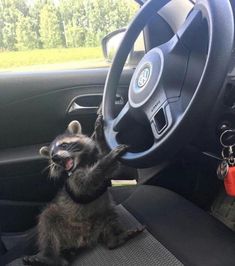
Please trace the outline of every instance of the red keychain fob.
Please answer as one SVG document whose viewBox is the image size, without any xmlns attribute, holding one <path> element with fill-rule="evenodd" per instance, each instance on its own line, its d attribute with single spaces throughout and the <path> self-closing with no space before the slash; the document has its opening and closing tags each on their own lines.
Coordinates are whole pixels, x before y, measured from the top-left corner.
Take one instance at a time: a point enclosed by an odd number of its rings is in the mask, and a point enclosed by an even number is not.
<svg viewBox="0 0 235 266">
<path fill-rule="evenodd" d="M 235 197 L 235 166 L 230 166 L 228 170 L 228 172 L 224 180 L 224 183 L 226 191 L 229 196 Z"/>
</svg>

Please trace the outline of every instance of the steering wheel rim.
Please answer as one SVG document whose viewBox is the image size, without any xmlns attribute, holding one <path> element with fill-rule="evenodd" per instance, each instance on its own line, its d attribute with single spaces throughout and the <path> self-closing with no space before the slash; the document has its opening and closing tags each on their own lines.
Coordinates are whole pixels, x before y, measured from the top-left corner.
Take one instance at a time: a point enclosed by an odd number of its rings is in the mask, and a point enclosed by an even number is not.
<svg viewBox="0 0 235 266">
<path fill-rule="evenodd" d="M 145 151 L 137 152 L 128 152 L 121 158 L 125 163 L 138 168 L 152 166 L 167 158 L 169 154 L 174 154 L 191 139 L 198 126 L 202 123 L 206 113 L 211 109 L 222 86 L 227 73 L 232 52 L 234 36 L 234 25 L 232 9 L 229 0 L 219 1 L 201 0 L 197 1 L 193 9 L 183 25 L 169 42 L 149 51 L 139 63 L 133 75 L 129 89 L 128 102 L 118 116 L 115 119 L 114 110 L 115 97 L 121 73 L 128 55 L 139 34 L 152 16 L 171 0 L 148 0 L 139 11 L 129 26 L 115 56 L 106 80 L 103 101 L 104 132 L 107 144 L 112 149 L 118 145 L 117 131 L 124 128 L 119 125 L 125 121 L 125 116 L 140 117 L 143 113 L 151 125 L 154 138 L 153 145 Z M 190 63 L 196 70 L 198 57 L 191 58 L 194 34 L 202 25 L 206 21 L 208 29 L 208 48 L 199 64 L 202 68 L 197 74 L 197 79 L 194 83 L 193 89 L 189 89 L 192 93 L 188 97 L 185 83 L 188 79 Z M 162 107 L 168 125 L 161 133 L 157 127 L 156 116 Z M 143 85 L 139 83 L 141 74 L 148 81 Z M 191 69 L 190 77 L 194 79 Z M 144 70 L 149 73 L 143 74 Z M 148 71 L 146 69 L 150 64 Z"/>
</svg>

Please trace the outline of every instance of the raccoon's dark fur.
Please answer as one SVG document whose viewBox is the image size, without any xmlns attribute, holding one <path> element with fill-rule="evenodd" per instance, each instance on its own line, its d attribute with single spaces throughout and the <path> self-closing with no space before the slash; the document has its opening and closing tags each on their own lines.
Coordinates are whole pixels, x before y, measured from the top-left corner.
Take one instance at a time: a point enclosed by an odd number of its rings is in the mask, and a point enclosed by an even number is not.
<svg viewBox="0 0 235 266">
<path fill-rule="evenodd" d="M 25 257 L 23 261 L 25 265 L 68 265 L 68 261 L 63 258 L 62 253 L 65 250 L 77 249 L 83 247 L 88 247 L 93 246 L 100 242 L 104 243 L 109 248 L 114 248 L 120 245 L 143 230 L 143 227 L 127 231 L 120 223 L 113 207 L 113 203 L 107 189 L 107 181 L 114 169 L 117 158 L 126 151 L 127 147 L 123 144 L 102 157 L 100 145 L 103 143 L 97 145 L 102 129 L 101 117 L 97 120 L 96 128 L 95 141 L 81 133 L 81 125 L 76 121 L 71 122 L 66 133 L 57 137 L 51 144 L 50 147 L 43 147 L 40 151 L 41 154 L 48 157 L 50 161 L 50 175 L 53 177 L 58 177 L 62 175 L 65 170 L 68 174 L 63 188 L 57 195 L 53 202 L 49 204 L 41 214 L 39 218 L 38 229 L 39 255 Z"/>
<path fill-rule="evenodd" d="M 98 117 L 95 124 L 95 128 L 94 132 L 90 138 L 94 139 L 102 155 L 108 154 L 110 150 L 107 145 L 105 140 L 103 128 L 102 107 L 101 109 L 101 105 L 97 113 Z M 117 161 L 114 169 L 111 174 L 110 178 L 113 179 L 123 179 L 121 180 L 130 179 L 138 179 L 138 174 L 136 169 L 131 167 L 129 167 L 123 164 L 119 161 Z"/>
</svg>

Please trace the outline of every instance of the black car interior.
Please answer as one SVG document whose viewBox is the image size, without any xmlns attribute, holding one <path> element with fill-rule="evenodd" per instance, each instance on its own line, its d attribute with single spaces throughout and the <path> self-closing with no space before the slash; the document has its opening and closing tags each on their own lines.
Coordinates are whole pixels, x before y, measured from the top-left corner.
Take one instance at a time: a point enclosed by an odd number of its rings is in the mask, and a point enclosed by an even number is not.
<svg viewBox="0 0 235 266">
<path fill-rule="evenodd" d="M 128 28 L 110 69 L 104 68 L 77 70 L 8 73 L 0 74 L 0 119 L 1 123 L 0 144 L 0 265 L 23 265 L 21 256 L 37 252 L 36 231 L 37 218 L 43 207 L 54 198 L 57 192 L 64 184 L 61 180 L 50 180 L 46 169 L 48 162 L 39 155 L 38 150 L 65 130 L 68 123 L 74 119 L 79 120 L 85 134 L 92 135 L 98 108 L 101 102 L 105 124 L 104 130 L 106 141 L 111 149 L 121 143 L 125 143 L 131 146 L 130 151 L 122 157 L 122 162 L 136 169 L 138 184 L 134 186 L 109 187 L 125 225 L 131 227 L 142 223 L 147 227 L 144 232 L 121 247 L 111 251 L 101 246 L 82 251 L 74 259 L 71 265 L 100 265 L 104 266 L 129 265 L 186 265 L 235 266 L 235 198 L 226 195 L 223 182 L 217 178 L 216 170 L 221 159 L 221 150 L 220 135 L 225 130 L 235 129 L 235 111 L 234 18 L 235 2 L 231 0 L 200 0 L 196 1 L 186 0 L 149 0 L 140 2 L 140 10 Z M 143 29 L 146 53 L 137 66 L 123 66 L 135 40 Z M 139 78 L 145 67 L 149 72 L 149 78 L 143 86 L 138 86 Z M 133 175 L 122 179 L 132 179 L 137 177 L 134 170 Z"/>
</svg>

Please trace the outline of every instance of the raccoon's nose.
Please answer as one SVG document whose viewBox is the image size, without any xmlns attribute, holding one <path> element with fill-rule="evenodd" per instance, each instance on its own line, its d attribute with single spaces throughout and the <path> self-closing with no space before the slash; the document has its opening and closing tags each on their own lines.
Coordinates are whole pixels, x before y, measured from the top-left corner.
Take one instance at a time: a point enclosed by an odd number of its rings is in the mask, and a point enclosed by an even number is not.
<svg viewBox="0 0 235 266">
<path fill-rule="evenodd" d="M 52 159 L 54 163 L 61 164 L 62 164 L 63 160 L 62 159 L 59 155 L 55 154 L 56 155 L 53 155 Z"/>
</svg>

